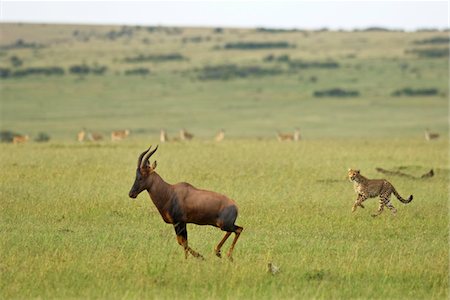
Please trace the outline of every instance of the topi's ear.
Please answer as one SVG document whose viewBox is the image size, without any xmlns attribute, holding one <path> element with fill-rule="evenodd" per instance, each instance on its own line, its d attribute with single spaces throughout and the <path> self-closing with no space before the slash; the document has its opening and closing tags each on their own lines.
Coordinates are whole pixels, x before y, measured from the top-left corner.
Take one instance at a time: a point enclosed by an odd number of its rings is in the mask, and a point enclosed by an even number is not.
<svg viewBox="0 0 450 300">
<path fill-rule="evenodd" d="M 157 165 L 157 161 L 155 160 L 152 165 L 151 168 L 152 170 L 156 169 Z"/>
</svg>

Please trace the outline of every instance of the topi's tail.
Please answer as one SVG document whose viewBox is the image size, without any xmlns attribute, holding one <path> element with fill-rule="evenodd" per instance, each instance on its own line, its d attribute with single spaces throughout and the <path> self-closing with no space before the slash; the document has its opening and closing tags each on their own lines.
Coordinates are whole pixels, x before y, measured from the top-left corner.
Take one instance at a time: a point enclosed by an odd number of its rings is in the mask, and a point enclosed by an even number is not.
<svg viewBox="0 0 450 300">
<path fill-rule="evenodd" d="M 394 187 L 393 191 L 394 195 L 398 198 L 397 199 L 403 203 L 410 203 L 413 199 L 413 195 L 410 195 L 408 199 L 405 199 L 401 197 L 395 189 Z"/>
</svg>

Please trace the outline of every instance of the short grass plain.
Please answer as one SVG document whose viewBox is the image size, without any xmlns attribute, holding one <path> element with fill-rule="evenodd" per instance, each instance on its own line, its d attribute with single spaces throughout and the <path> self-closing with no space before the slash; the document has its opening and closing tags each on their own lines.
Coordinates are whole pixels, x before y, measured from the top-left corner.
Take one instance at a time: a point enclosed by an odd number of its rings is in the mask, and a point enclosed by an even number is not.
<svg viewBox="0 0 450 300">
<path fill-rule="evenodd" d="M 129 199 L 127 194 L 133 182 L 137 155 L 147 146 L 146 141 L 132 140 L 121 143 L 84 144 L 58 143 L 26 145 L 1 145 L 1 183 L 2 195 L 1 218 L 2 237 L 0 294 L 2 298 L 196 298 L 395 298 L 448 299 L 448 178 L 447 140 L 428 143 L 421 139 L 366 140 L 347 139 L 280 143 L 269 140 L 177 143 L 162 144 L 154 157 L 158 162 L 158 173 L 169 182 L 187 181 L 198 187 L 218 191 L 236 200 L 241 210 L 237 222 L 244 230 L 235 248 L 234 262 L 214 257 L 213 248 L 223 235 L 220 230 L 207 226 L 188 225 L 190 245 L 206 257 L 205 262 L 191 257 L 185 260 L 183 251 L 176 241 L 173 227 L 164 223 L 145 192 L 135 200 Z M 359 167 L 368 178 L 380 178 L 374 167 L 397 169 L 418 176 L 433 168 L 436 177 L 420 180 L 391 176 L 387 177 L 404 197 L 413 194 L 415 199 L 405 206 L 393 198 L 393 203 L 399 210 L 395 217 L 387 211 L 377 218 L 369 216 L 377 207 L 377 199 L 368 200 L 366 208 L 350 213 L 355 197 L 352 184 L 346 178 L 347 167 Z M 281 267 L 280 273 L 273 275 L 266 272 L 269 261 Z"/>
<path fill-rule="evenodd" d="M 30 142 L 22 145 L 0 144 L 0 298 L 110 298 L 114 299 L 143 298 L 245 299 L 322 298 L 391 298 L 449 299 L 448 165 L 448 58 L 419 58 L 409 49 L 442 48 L 448 45 L 419 45 L 415 42 L 448 35 L 442 32 L 333 32 L 329 31 L 265 32 L 248 29 L 187 28 L 176 30 L 161 28 L 131 28 L 134 34 L 110 40 L 107 35 L 131 29 L 109 26 L 1 24 L 0 67 L 14 69 L 33 67 L 58 66 L 67 69 L 74 64 L 107 65 L 108 71 L 103 75 L 34 76 L 0 79 L 1 129 L 30 135 Z M 133 201 L 126 196 L 133 182 L 137 155 L 152 143 L 158 143 L 159 130 L 164 127 L 172 138 L 184 127 L 195 134 L 194 141 L 163 143 L 155 155 L 159 174 L 170 183 L 186 181 L 198 187 L 224 193 L 238 202 L 240 213 L 237 223 L 244 229 L 234 253 L 234 262 L 216 258 L 212 250 L 224 234 L 213 227 L 188 225 L 189 241 L 207 260 L 185 259 L 172 227 L 164 223 L 146 194 Z M 386 212 L 376 219 L 369 216 L 377 207 L 377 199 L 368 200 L 366 208 L 350 213 L 356 195 L 345 174 L 350 167 L 359 169 L 369 178 L 384 177 L 392 182 L 403 197 L 414 194 L 414 201 L 406 206 L 392 199 L 399 212 L 395 218 Z M 341 66 L 336 69 L 304 69 L 267 77 L 234 78 L 227 80 L 198 80 L 196 69 L 209 65 L 235 64 L 241 66 L 286 67 L 283 63 L 263 61 L 269 54 L 308 61 L 337 61 Z M 237 41 L 286 41 L 296 46 L 287 49 L 223 50 L 224 43 Z M 189 59 L 179 62 L 147 62 L 131 66 L 123 62 L 124 56 L 179 53 Z M 436 88 L 440 93 L 432 96 L 394 97 L 391 92 L 408 87 L 414 89 Z M 419 180 L 378 174 L 376 166 L 420 176 L 433 168 L 435 177 Z M 360 91 L 359 97 L 313 97 L 314 91 L 340 88 Z M 104 134 L 105 140 L 97 143 L 75 143 L 75 135 L 82 128 Z M 276 130 L 291 133 L 296 126 L 300 128 L 302 141 L 278 143 L 275 138 Z M 131 137 L 119 143 L 108 142 L 107 137 L 112 129 L 131 129 Z M 152 72 L 147 76 L 124 76 L 123 69 L 146 66 Z M 425 142 L 423 131 L 426 127 L 441 134 L 438 141 Z M 11 47 L 18 39 L 45 46 L 41 48 Z M 225 128 L 226 138 L 222 143 L 213 143 L 212 138 L 219 128 Z M 32 141 L 39 132 L 46 132 L 52 138 L 47 144 Z M 281 272 L 273 276 L 266 271 L 269 261 L 280 267 Z M 21 67 L 11 66 L 13 55 L 24 61 Z"/>
</svg>

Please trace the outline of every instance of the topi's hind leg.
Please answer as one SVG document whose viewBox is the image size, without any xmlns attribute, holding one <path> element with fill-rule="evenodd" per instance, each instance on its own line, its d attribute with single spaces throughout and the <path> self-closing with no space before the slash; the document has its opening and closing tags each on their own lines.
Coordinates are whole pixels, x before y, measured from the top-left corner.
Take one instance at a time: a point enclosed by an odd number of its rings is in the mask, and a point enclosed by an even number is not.
<svg viewBox="0 0 450 300">
<path fill-rule="evenodd" d="M 226 232 L 226 233 L 223 238 L 215 248 L 215 252 L 216 256 L 220 258 L 221 256 L 221 248 L 227 239 L 228 239 L 232 232 Z"/>
<path fill-rule="evenodd" d="M 243 229 L 243 227 L 235 226 L 235 236 L 231 246 L 227 254 L 227 255 L 230 260 L 234 260 L 232 258 L 232 253 L 234 249 L 236 243 Z"/>
<path fill-rule="evenodd" d="M 174 225 L 174 227 L 176 232 L 177 238 L 178 243 L 182 246 L 183 246 L 185 253 L 185 258 L 187 259 L 189 253 L 195 257 L 203 259 L 205 258 L 200 254 L 189 247 L 188 243 L 187 234 L 186 224 L 184 223 L 178 223 Z"/>
</svg>

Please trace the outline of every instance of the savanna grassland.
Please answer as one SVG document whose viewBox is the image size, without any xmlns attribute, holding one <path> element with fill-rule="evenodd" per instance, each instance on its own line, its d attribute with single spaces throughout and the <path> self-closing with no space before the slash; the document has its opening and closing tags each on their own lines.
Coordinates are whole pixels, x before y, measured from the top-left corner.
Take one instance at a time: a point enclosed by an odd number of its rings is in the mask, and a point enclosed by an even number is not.
<svg viewBox="0 0 450 300">
<path fill-rule="evenodd" d="M 1 131 L 30 135 L 28 144 L 0 143 L 0 299 L 29 298 L 147 298 L 236 299 L 330 298 L 449 299 L 448 181 L 448 54 L 448 33 L 436 31 L 405 32 L 377 29 L 349 32 L 251 29 L 2 24 L 0 41 Z M 235 199 L 239 206 L 238 225 L 245 227 L 234 253 L 234 262 L 216 258 L 212 250 L 224 233 L 213 227 L 188 225 L 190 246 L 204 255 L 207 260 L 185 259 L 172 227 L 164 223 L 145 192 L 134 201 L 127 196 L 134 179 L 137 155 L 151 144 L 158 144 L 159 129 L 165 128 L 172 139 L 182 127 L 194 133 L 194 141 L 162 143 L 153 158 L 158 161 L 157 171 L 169 184 L 185 180 L 197 187 L 217 191 Z M 369 216 L 377 209 L 377 199 L 368 200 L 365 209 L 350 210 L 356 196 L 346 176 L 348 167 L 359 168 L 368 178 L 388 178 L 404 198 L 413 193 L 414 201 L 406 205 L 392 198 L 398 216 L 386 211 L 376 219 Z M 76 133 L 83 128 L 106 136 L 102 142 L 75 143 Z M 291 132 L 298 127 L 303 137 L 300 142 L 277 142 L 275 131 Z M 433 168 L 434 177 L 417 179 L 377 173 L 376 166 L 419 177 Z M 132 136 L 116 144 L 107 140 L 111 130 L 129 128 Z M 440 133 L 439 140 L 425 141 L 424 128 Z M 226 130 L 226 139 L 219 144 L 211 138 L 221 128 Z M 266 272 L 269 261 L 281 268 L 275 276 Z M 50 141 L 42 144 L 34 141 L 40 132 L 49 135 Z"/>
</svg>

